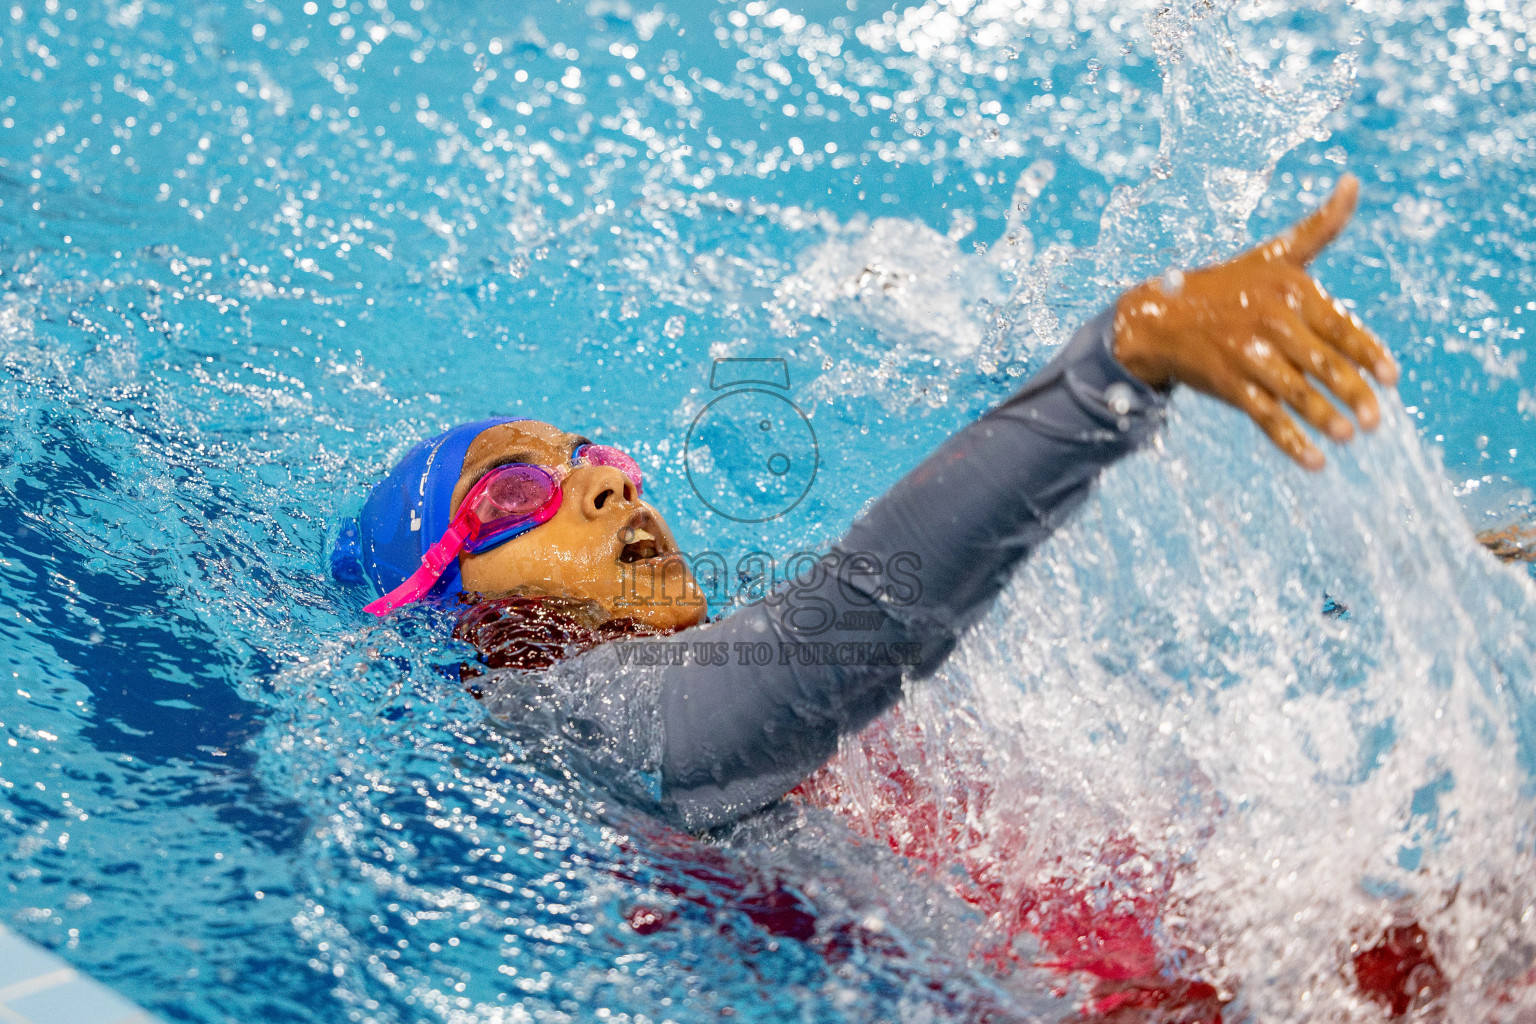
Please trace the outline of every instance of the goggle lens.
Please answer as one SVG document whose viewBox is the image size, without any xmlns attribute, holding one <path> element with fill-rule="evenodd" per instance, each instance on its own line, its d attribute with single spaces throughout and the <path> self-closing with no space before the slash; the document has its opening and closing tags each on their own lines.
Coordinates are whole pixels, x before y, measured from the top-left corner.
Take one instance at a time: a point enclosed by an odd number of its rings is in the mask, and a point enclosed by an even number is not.
<svg viewBox="0 0 1536 1024">
<path fill-rule="evenodd" d="M 614 447 L 598 444 L 587 444 L 579 447 L 573 455 L 573 462 L 610 467 L 619 471 L 633 483 L 638 494 L 643 490 L 641 469 L 636 461 L 626 453 Z"/>
<path fill-rule="evenodd" d="M 485 487 L 475 508 L 476 513 L 483 523 L 489 524 L 492 520 L 508 516 L 522 516 L 534 513 L 547 504 L 559 485 L 553 474 L 539 466 L 524 464 L 514 464 L 493 469 L 484 480 Z"/>
<path fill-rule="evenodd" d="M 513 535 L 550 519 L 560 506 L 561 492 L 559 477 L 545 467 L 528 464 L 513 464 L 493 469 L 482 478 L 471 492 L 469 504 L 473 514 L 466 538 L 468 551 L 479 553 Z"/>
</svg>

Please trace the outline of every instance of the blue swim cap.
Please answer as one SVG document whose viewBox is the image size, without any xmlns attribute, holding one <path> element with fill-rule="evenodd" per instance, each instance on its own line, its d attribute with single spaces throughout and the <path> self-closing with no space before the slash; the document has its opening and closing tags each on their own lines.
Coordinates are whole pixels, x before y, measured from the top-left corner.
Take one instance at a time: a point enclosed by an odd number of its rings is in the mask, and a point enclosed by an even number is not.
<svg viewBox="0 0 1536 1024">
<path fill-rule="evenodd" d="M 452 518 L 451 496 L 462 472 L 464 457 L 475 438 L 487 428 L 527 418 L 490 418 L 458 426 L 415 445 L 381 482 L 374 486 L 358 517 L 344 521 L 331 555 L 332 576 L 343 583 L 372 583 L 380 595 L 396 588 L 419 567 L 425 550 L 442 537 Z M 463 590 L 457 564 L 450 567 L 430 593 L 435 598 L 451 597 Z"/>
</svg>

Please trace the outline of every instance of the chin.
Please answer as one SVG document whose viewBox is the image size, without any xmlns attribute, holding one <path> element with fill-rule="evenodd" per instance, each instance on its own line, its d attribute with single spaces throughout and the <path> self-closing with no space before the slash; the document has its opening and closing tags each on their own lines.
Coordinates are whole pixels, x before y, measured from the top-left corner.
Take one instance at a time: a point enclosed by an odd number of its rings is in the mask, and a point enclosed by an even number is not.
<svg viewBox="0 0 1536 1024">
<path fill-rule="evenodd" d="M 650 607 L 633 607 L 619 613 L 643 625 L 664 633 L 672 633 L 700 624 L 705 619 L 705 610 L 704 606 L 665 605 Z"/>
<path fill-rule="evenodd" d="M 657 630 L 672 632 L 703 623 L 707 613 L 707 603 L 682 558 L 672 556 L 626 565 L 619 596 L 611 605 L 608 612 L 616 617 L 625 617 Z"/>
</svg>

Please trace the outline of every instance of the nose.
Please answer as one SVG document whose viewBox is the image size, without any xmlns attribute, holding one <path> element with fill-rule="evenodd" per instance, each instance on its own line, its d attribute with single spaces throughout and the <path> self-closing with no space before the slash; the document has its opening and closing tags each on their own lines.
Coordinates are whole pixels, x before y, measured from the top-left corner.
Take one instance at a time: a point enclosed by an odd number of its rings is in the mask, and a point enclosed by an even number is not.
<svg viewBox="0 0 1536 1024">
<path fill-rule="evenodd" d="M 567 478 L 564 485 L 568 499 L 574 499 L 583 514 L 590 519 L 596 519 L 611 511 L 613 505 L 630 506 L 638 502 L 638 493 L 633 482 L 620 471 L 610 466 L 586 465 L 576 469 Z"/>
</svg>

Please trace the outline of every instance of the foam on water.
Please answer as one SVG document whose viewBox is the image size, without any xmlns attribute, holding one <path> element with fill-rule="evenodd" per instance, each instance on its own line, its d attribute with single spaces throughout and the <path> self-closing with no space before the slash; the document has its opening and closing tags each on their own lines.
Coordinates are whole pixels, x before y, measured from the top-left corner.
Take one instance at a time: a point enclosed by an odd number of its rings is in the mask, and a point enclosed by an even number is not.
<svg viewBox="0 0 1536 1024">
<path fill-rule="evenodd" d="M 1483 553 L 1467 528 L 1529 511 L 1536 386 L 1522 349 L 1536 306 L 1530 3 L 1176 4 L 954 0 L 866 10 L 859 3 L 636 5 L 600 0 L 462 9 L 387 0 L 195 5 L 48 0 L 0 11 L 0 410 L 0 648 L 5 652 L 0 806 L 14 924 L 173 1020 L 452 1021 L 719 1019 L 1052 1020 L 1074 1015 L 1088 984 L 1029 965 L 1046 955 L 1014 918 L 1047 887 L 1150 914 L 1168 973 L 1214 985 L 1231 1020 L 1381 1020 L 1352 982 L 1351 957 L 1396 922 L 1422 926 L 1450 987 L 1434 1013 L 1447 1020 L 1518 1020 L 1531 1006 L 1533 713 L 1530 579 Z M 899 718 L 846 749 L 803 797 L 706 845 L 644 815 L 644 780 L 611 778 L 558 737 L 505 732 L 458 688 L 445 617 L 419 610 L 374 626 L 324 573 L 326 540 L 392 458 L 425 433 L 498 410 L 546 416 L 636 451 L 684 546 L 726 553 L 815 551 L 916 458 L 1040 365 L 1069 328 L 1138 278 L 1221 257 L 1283 225 L 1325 194 L 1344 166 L 1366 179 L 1360 217 L 1317 272 L 1391 343 L 1406 372 L 1381 428 L 1310 478 L 1284 465 L 1236 415 L 1184 394 L 1156 448 L 1114 469 L 1084 515 L 1044 548 L 940 675 L 915 690 Z M 689 494 L 680 441 L 708 399 L 712 358 L 782 357 L 822 445 L 819 481 L 792 515 L 759 526 L 722 520 Z"/>
</svg>

